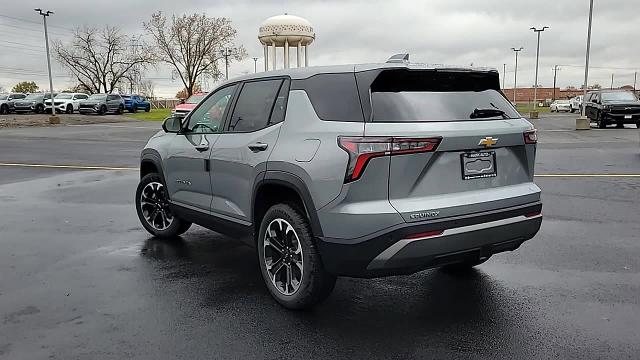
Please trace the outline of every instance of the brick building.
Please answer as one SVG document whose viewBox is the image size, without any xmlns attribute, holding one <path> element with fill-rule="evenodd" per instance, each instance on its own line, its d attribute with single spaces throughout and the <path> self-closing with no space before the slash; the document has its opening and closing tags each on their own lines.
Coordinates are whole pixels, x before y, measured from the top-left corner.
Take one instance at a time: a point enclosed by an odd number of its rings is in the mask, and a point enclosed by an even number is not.
<svg viewBox="0 0 640 360">
<path fill-rule="evenodd" d="M 516 88 L 516 98 L 514 102 L 514 93 L 512 88 L 503 89 L 503 91 L 509 100 L 516 103 L 526 103 L 533 102 L 534 96 L 534 87 L 528 88 Z M 576 96 L 584 94 L 582 89 L 565 89 L 555 88 L 555 99 L 570 99 Z M 546 100 L 550 100 L 554 98 L 554 88 L 548 87 L 539 87 L 537 93 L 537 98 L 539 102 L 545 102 Z M 619 88 L 620 89 L 629 90 L 633 90 L 633 86 L 626 85 Z"/>
</svg>

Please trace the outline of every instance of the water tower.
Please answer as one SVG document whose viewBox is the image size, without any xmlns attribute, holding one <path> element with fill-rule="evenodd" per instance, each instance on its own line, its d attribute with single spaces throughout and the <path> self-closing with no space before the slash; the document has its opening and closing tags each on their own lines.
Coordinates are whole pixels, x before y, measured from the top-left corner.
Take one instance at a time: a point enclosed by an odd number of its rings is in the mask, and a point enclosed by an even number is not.
<svg viewBox="0 0 640 360">
<path fill-rule="evenodd" d="M 285 13 L 284 15 L 279 15 L 268 18 L 260 25 L 258 38 L 263 46 L 264 52 L 264 57 L 265 71 L 276 69 L 277 49 L 279 47 L 283 48 L 284 56 L 284 68 L 289 68 L 290 64 L 289 53 L 290 47 L 296 47 L 297 63 L 297 67 L 301 67 L 303 54 L 304 52 L 304 67 L 308 66 L 309 60 L 308 45 L 314 41 L 315 35 L 313 28 L 310 22 L 303 18 Z M 271 67 L 269 67 L 269 60 L 271 60 Z"/>
</svg>

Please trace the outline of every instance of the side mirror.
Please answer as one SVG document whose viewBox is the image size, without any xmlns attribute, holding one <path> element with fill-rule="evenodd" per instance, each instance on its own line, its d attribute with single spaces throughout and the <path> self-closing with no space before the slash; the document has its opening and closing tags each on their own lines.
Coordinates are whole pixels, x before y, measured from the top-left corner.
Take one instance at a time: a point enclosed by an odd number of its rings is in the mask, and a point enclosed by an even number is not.
<svg viewBox="0 0 640 360">
<path fill-rule="evenodd" d="M 162 127 L 165 132 L 170 133 L 176 133 L 180 132 L 181 128 L 181 118 L 173 117 L 167 117 L 163 122 Z"/>
</svg>

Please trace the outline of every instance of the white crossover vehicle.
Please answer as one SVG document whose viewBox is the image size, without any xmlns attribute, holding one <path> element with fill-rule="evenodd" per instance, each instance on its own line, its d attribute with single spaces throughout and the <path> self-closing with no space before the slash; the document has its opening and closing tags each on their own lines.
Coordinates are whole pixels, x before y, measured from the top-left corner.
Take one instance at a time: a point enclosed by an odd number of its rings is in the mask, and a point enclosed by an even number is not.
<svg viewBox="0 0 640 360">
<path fill-rule="evenodd" d="M 80 102 L 88 99 L 89 95 L 82 93 L 61 93 L 54 97 L 54 106 L 57 112 L 71 114 L 79 109 Z M 51 112 L 51 100 L 47 99 L 45 102 L 45 109 L 47 112 Z"/>
</svg>

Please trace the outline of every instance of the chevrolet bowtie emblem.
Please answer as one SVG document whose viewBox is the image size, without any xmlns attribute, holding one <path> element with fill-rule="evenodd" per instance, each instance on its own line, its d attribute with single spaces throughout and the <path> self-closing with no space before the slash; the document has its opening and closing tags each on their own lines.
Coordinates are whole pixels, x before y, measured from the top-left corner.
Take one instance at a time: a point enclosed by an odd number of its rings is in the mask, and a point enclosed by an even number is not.
<svg viewBox="0 0 640 360">
<path fill-rule="evenodd" d="M 493 139 L 495 138 L 488 136 L 490 137 L 486 137 L 480 140 L 478 144 L 479 146 L 482 145 L 488 148 L 496 144 L 499 139 L 497 138 Z"/>
</svg>

